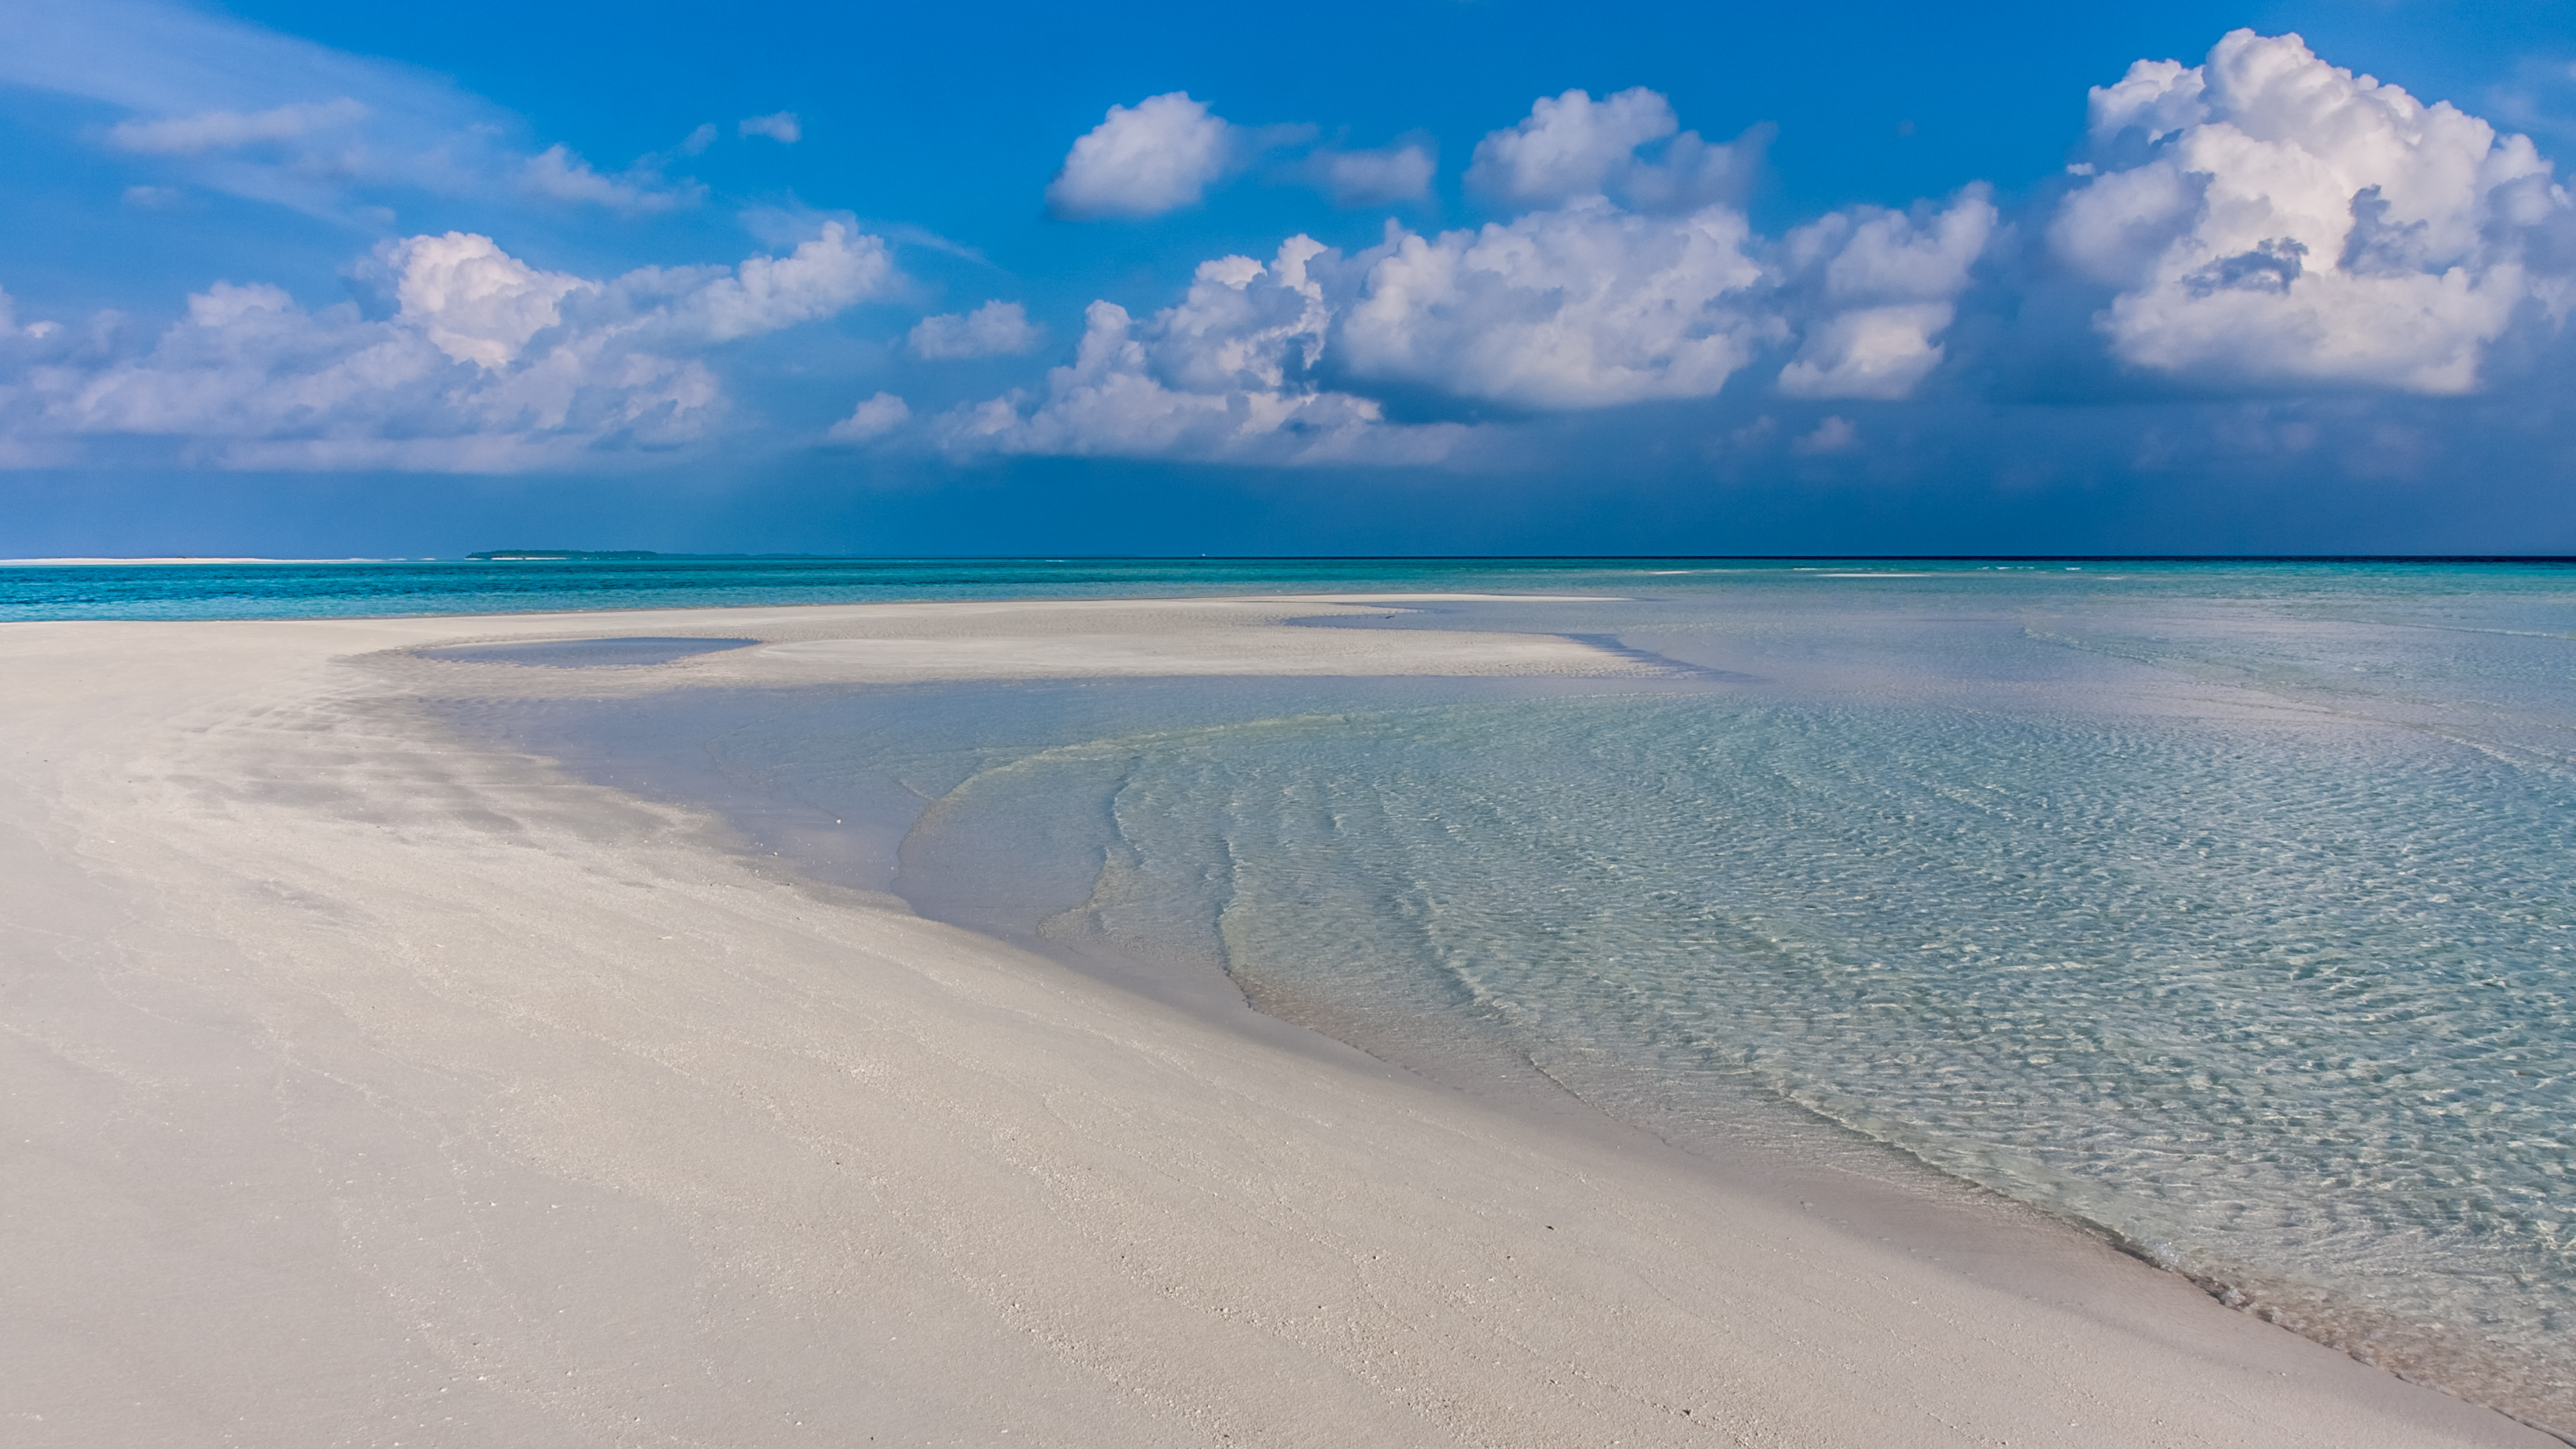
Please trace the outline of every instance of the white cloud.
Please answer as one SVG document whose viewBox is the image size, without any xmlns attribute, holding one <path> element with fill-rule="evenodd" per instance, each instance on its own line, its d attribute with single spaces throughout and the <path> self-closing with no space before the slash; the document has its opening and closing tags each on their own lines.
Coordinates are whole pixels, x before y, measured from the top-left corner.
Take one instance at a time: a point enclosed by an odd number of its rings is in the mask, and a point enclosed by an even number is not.
<svg viewBox="0 0 2576 1449">
<path fill-rule="evenodd" d="M 1022 303 L 993 300 L 965 315 L 945 314 L 925 317 L 911 331 L 907 340 L 912 351 L 924 359 L 941 360 L 1023 355 L 1035 350 L 1044 337 L 1044 329 L 1029 322 Z"/>
<path fill-rule="evenodd" d="M 572 338 L 517 369 L 493 370 L 450 358 L 413 319 L 370 322 L 345 305 L 309 314 L 277 287 L 218 284 L 190 298 L 187 314 L 143 354 L 101 368 L 41 370 L 30 380 L 46 404 L 42 421 L 61 433 L 161 435 L 183 439 L 189 456 L 233 467 L 368 467 L 472 471 L 563 464 L 612 439 L 649 448 L 700 437 L 720 400 L 714 381 L 701 364 L 601 346 L 601 338 Z"/>
<path fill-rule="evenodd" d="M 1146 344 L 1159 373 L 1192 391 L 1278 393 L 1306 385 L 1322 353 L 1331 316 L 1321 280 L 1310 266 L 1330 250 L 1301 234 L 1284 241 L 1269 266 L 1238 254 L 1201 263 L 1182 302 L 1155 315 Z"/>
<path fill-rule="evenodd" d="M 451 231 L 442 236 L 417 236 L 386 246 L 382 255 L 398 274 L 396 293 L 403 317 L 418 324 L 427 338 L 447 356 L 491 370 L 502 369 L 517 358 L 532 336 L 560 322 L 560 301 L 568 292 L 596 289 L 596 284 L 565 274 L 538 271 L 504 252 L 488 237 Z"/>
<path fill-rule="evenodd" d="M 2156 260 L 2192 229 L 2200 209 L 2205 176 L 2189 176 L 2165 159 L 2127 170 L 2100 172 L 2088 164 L 2083 173 L 2095 178 L 2070 196 L 2049 224 L 2049 242 L 2057 255 L 2094 280 L 2120 286 L 2141 284 Z"/>
<path fill-rule="evenodd" d="M 653 173 L 634 171 L 615 177 L 604 175 L 560 143 L 521 163 L 522 183 L 532 192 L 558 200 L 601 205 L 620 212 L 649 213 L 693 205 L 704 196 L 704 188 L 693 183 L 675 187 Z"/>
<path fill-rule="evenodd" d="M 1775 255 L 1733 205 L 1706 199 L 1740 184 L 1753 141 L 1713 148 L 1680 128 L 1663 96 L 1638 88 L 1596 102 L 1579 90 L 1536 102 L 1528 119 L 1481 142 L 1469 181 L 1501 201 L 1558 204 L 1499 224 L 1427 238 L 1398 233 L 1372 256 L 1336 333 L 1351 374 L 1533 408 L 1570 409 L 1713 395 L 1768 345 L 1802 335 L 1805 344 L 1780 381 L 1795 396 L 1906 397 L 1943 358 L 1934 336 L 1953 321 L 1954 303 L 1997 223 L 1984 187 L 1969 188 L 1944 211 L 1908 214 L 1861 207 L 1795 231 Z M 1659 160 L 1638 148 L 1668 140 Z M 1681 216 L 1668 209 L 1687 200 L 1700 203 Z"/>
<path fill-rule="evenodd" d="M 730 276 L 717 277 L 670 306 L 675 324 L 718 343 L 829 316 L 890 290 L 898 276 L 885 241 L 836 221 L 824 223 L 818 236 L 799 245 L 788 257 L 750 257 Z"/>
<path fill-rule="evenodd" d="M 1209 185 L 1236 167 L 1239 153 L 1229 124 L 1182 91 L 1149 97 L 1133 108 L 1112 104 L 1102 124 L 1076 141 L 1046 193 L 1052 209 L 1070 217 L 1149 216 L 1198 203 Z"/>
<path fill-rule="evenodd" d="M 700 123 L 674 149 L 674 155 L 695 157 L 706 152 L 718 138 L 719 132 L 713 123 Z"/>
<path fill-rule="evenodd" d="M 1372 150 L 1326 150 L 1317 153 L 1308 163 L 1308 172 L 1336 205 L 1347 207 L 1373 206 L 1419 200 L 1427 194 L 1436 169 L 1436 155 L 1429 142 L 1407 142 Z"/>
<path fill-rule="evenodd" d="M 153 154 L 187 156 L 260 144 L 290 141 L 354 125 L 368 114 L 367 108 L 352 98 L 343 97 L 327 102 L 288 105 L 248 114 L 224 109 L 151 121 L 127 120 L 108 129 L 108 142 L 123 150 Z"/>
<path fill-rule="evenodd" d="M 1966 189 L 1945 210 L 1909 213 L 1868 206 L 1834 214 L 1792 232 L 1788 240 L 1793 265 L 1823 264 L 1827 297 L 1836 302 L 1939 299 L 1953 296 L 1965 286 L 1971 266 L 1983 251 L 1998 218 L 1987 187 L 1979 183 Z"/>
<path fill-rule="evenodd" d="M 799 119 L 795 112 L 784 111 L 768 115 L 745 118 L 738 123 L 738 134 L 743 137 L 764 136 L 784 144 L 795 145 L 801 138 L 802 133 Z"/>
<path fill-rule="evenodd" d="M 2079 271 L 2120 289 L 2100 325 L 2121 360 L 2151 370 L 2234 382 L 2363 384 L 2438 394 L 2474 390 L 2486 350 L 2526 308 L 2557 318 L 2568 303 L 2567 279 L 2542 265 L 2531 242 L 2546 229 L 2569 225 L 2570 201 L 2526 136 L 2497 134 L 2486 121 L 2319 60 L 2297 36 L 2264 37 L 2242 29 L 2223 38 L 2199 67 L 2141 60 L 2118 84 L 2092 91 L 2092 129 L 2098 145 L 2149 144 L 2147 161 L 2101 174 L 2066 199 L 2049 232 L 2056 253 Z"/>
<path fill-rule="evenodd" d="M 1820 277 L 1822 310 L 1806 327 L 1803 347 L 1778 378 L 1782 392 L 1800 397 L 1896 399 L 1908 396 L 1944 358 L 1944 347 L 1933 339 L 1955 320 L 1955 302 L 1995 230 L 1997 213 L 1983 184 L 1968 188 L 1944 210 L 1911 214 L 1867 206 L 1833 214 L 1791 233 L 1785 246 L 1788 267 Z"/>
<path fill-rule="evenodd" d="M 1758 159 L 1763 133 L 1751 133 L 1730 146 L 1705 142 L 1695 131 L 1683 132 L 1666 97 L 1640 86 L 1596 102 L 1582 89 L 1535 101 L 1530 115 L 1512 128 L 1489 133 L 1476 148 L 1466 177 L 1470 187 L 1511 208 L 1553 206 L 1604 195 L 1640 211 L 1688 211 L 1739 198 Z M 1664 141 L 1660 156 L 1642 156 L 1639 149 Z"/>
<path fill-rule="evenodd" d="M 1793 388 L 1816 395 L 1903 396 L 1941 357 L 1928 335 L 1949 324 L 1949 306 L 1992 227 L 1995 212 L 1981 190 L 1921 227 L 1901 213 L 1853 212 L 1807 229 L 1779 260 L 1725 196 L 1741 185 L 1759 139 L 1717 148 L 1682 130 L 1664 97 L 1640 87 L 1597 102 L 1580 90 L 1537 101 L 1525 121 L 1483 139 L 1469 174 L 1470 184 L 1506 205 L 1540 206 L 1509 221 L 1426 237 L 1390 227 L 1388 243 L 1357 258 L 1330 335 L 1348 377 L 1536 409 L 1567 410 L 1713 395 L 1770 346 L 1800 335 L 1799 318 L 1817 318 Z"/>
<path fill-rule="evenodd" d="M 932 431 L 950 451 L 1003 450 L 1280 461 L 1448 454 L 1468 430 L 1390 425 L 1379 391 L 1560 411 L 1711 397 L 1771 349 L 1801 343 L 1780 384 L 1794 396 L 1890 399 L 1908 396 L 1943 359 L 1942 334 L 1998 222 L 1984 186 L 1906 213 L 1866 207 L 1830 216 L 1775 245 L 1755 235 L 1742 211 L 1718 201 L 1676 215 L 1658 209 L 1675 197 L 1718 184 L 1705 147 L 1640 159 L 1641 142 L 1686 140 L 1660 96 L 1636 90 L 1597 104 L 1578 92 L 1539 103 L 1522 127 L 1492 136 L 1478 154 L 1489 187 L 1519 200 L 1571 195 L 1570 201 L 1479 228 L 1422 236 L 1390 222 L 1384 244 L 1347 259 L 1300 235 L 1268 265 L 1237 255 L 1203 263 L 1185 299 L 1140 324 L 1119 306 L 1096 302 L 1075 364 L 1050 373 L 1044 397 L 1008 396 L 940 417 Z"/>
<path fill-rule="evenodd" d="M 834 441 L 854 443 L 870 441 L 893 431 L 910 420 L 912 413 L 903 398 L 881 391 L 857 405 L 852 414 L 828 430 L 827 437 Z"/>
<path fill-rule="evenodd" d="M 1598 407 L 1651 399 L 1709 396 L 1785 329 L 1756 298 L 1765 270 L 1748 252 L 1751 235 L 1742 214 L 1721 206 L 1676 218 L 1640 217 L 1594 197 L 1562 209 L 1428 238 L 1391 229 L 1391 243 L 1366 259 L 1364 280 L 1339 327 L 1344 362 L 1357 377 L 1427 386 L 1448 394 L 1548 409 Z"/>
<path fill-rule="evenodd" d="M 2096 143 L 2107 141 L 2132 128 L 2141 131 L 2153 143 L 2207 118 L 2202 99 L 2205 73 L 2197 67 L 2185 67 L 2177 60 L 2135 61 L 2125 76 L 2111 86 L 2089 88 L 2089 128 Z M 2251 35 L 2249 30 L 2234 34 Z"/>
<path fill-rule="evenodd" d="M 19 452 L 110 434 L 179 439 L 183 458 L 237 468 L 374 468 L 487 472 L 595 464 L 700 442 L 718 429 L 727 409 L 716 375 L 690 350 L 825 315 L 894 283 L 883 242 L 834 223 L 785 258 L 752 257 L 738 267 L 642 271 L 604 283 L 533 268 L 483 236 L 461 233 L 405 238 L 378 251 L 399 310 L 372 320 L 349 303 L 309 312 L 274 285 L 218 283 L 189 298 L 186 315 L 142 349 L 117 353 L 45 332 L 35 355 L 0 355 L 0 440 Z"/>
<path fill-rule="evenodd" d="M 1595 103 L 1586 91 L 1569 90 L 1560 97 L 1536 100 L 1530 116 L 1511 129 L 1489 133 L 1477 146 L 1468 173 L 1468 184 L 1509 204 L 1546 205 L 1609 192 L 1613 175 L 1634 164 L 1636 147 L 1676 132 L 1679 125 L 1667 100 L 1640 86 Z"/>
<path fill-rule="evenodd" d="M 1307 265 L 1327 250 L 1302 235 L 1286 241 L 1269 267 L 1242 256 L 1204 262 L 1186 298 L 1139 327 L 1124 309 L 1105 301 L 1092 303 L 1074 364 L 1050 370 L 1043 398 L 1008 395 L 944 415 L 935 422 L 934 440 L 954 456 L 991 452 L 1174 458 L 1295 466 L 1322 463 L 1429 463 L 1446 456 L 1466 431 L 1453 425 L 1405 426 L 1388 423 L 1378 401 L 1320 387 L 1311 377 L 1329 314 Z"/>
<path fill-rule="evenodd" d="M 1801 353 L 1783 368 L 1777 384 L 1783 393 L 1795 397 L 1904 399 L 1943 360 L 1944 348 L 1932 338 L 1950 325 L 1954 310 L 1949 303 L 1917 303 L 1857 309 L 1832 315 L 1809 328 Z"/>
</svg>

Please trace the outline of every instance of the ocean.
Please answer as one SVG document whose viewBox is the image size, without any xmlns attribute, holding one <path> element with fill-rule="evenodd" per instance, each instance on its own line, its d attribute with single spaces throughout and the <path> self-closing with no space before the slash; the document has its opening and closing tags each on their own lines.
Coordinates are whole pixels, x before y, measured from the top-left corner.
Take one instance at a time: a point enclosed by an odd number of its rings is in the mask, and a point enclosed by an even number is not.
<svg viewBox="0 0 2576 1449">
<path fill-rule="evenodd" d="M 0 620 L 91 619 L 275 619 L 886 602 L 908 600 L 1168 597 L 1251 592 L 1320 592 L 1391 588 L 1543 590 L 1568 577 L 1594 573 L 1617 578 L 1627 560 L 947 558 L 662 557 L 587 561 L 362 560 L 229 563 L 59 564 L 0 562 Z"/>
<path fill-rule="evenodd" d="M 720 808 L 759 850 L 997 935 L 1220 968 L 1255 1004 L 1411 1066 L 1511 1058 L 1608 1114 L 1714 1153 L 1751 1130 L 1772 1150 L 1877 1150 L 2066 1217 L 2244 1307 L 2362 1357 L 2565 1432 L 2576 1426 L 2576 569 L 2556 564 L 2248 561 L 1586 561 L 1008 562 L 862 565 L 544 565 L 379 577 L 355 566 L 266 592 L 255 569 L 196 599 L 177 568 L 84 585 L 83 607 L 160 618 L 907 598 L 1396 590 L 1599 594 L 1593 602 L 1434 603 L 1316 627 L 1487 629 L 1579 635 L 1654 667 L 1650 680 L 1194 680 L 922 686 L 450 707 L 451 720 L 622 787 Z M 0 575 L 0 617 L 36 617 L 68 596 L 22 593 L 24 571 Z"/>
</svg>

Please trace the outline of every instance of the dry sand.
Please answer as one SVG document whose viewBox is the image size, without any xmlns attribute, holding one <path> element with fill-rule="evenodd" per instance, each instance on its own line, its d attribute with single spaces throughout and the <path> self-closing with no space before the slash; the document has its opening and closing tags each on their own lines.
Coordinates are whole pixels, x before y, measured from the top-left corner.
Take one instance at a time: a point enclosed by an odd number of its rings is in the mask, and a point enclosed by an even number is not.
<svg viewBox="0 0 2576 1449">
<path fill-rule="evenodd" d="M 690 685 L 1116 672 L 1621 672 L 1635 666 L 1564 640 L 1282 627 L 1323 604 L 945 605 L 472 619 L 0 625 L 0 1442 L 25 1446 L 618 1445 L 2509 1445 L 2555 1441 L 2252 1320 L 2075 1232 L 2004 1207 L 1891 1242 L 1611 1125 L 1538 1121 L 1331 1050 L 1228 1029 L 870 898 L 793 881 L 727 848 L 718 825 L 444 737 L 403 703 L 423 690 L 611 694 Z M 783 642 L 646 669 L 556 671 L 384 653 L 455 640 L 692 633 Z"/>
</svg>

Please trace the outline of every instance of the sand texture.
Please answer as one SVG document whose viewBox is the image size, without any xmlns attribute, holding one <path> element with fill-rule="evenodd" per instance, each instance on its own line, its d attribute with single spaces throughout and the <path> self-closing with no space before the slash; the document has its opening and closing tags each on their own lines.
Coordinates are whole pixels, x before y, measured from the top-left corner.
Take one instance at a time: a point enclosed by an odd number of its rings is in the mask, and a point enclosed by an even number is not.
<svg viewBox="0 0 2576 1449">
<path fill-rule="evenodd" d="M 675 687 L 1183 672 L 1619 674 L 1639 667 L 1570 640 L 1290 626 L 1327 605 L 1252 601 L 1227 604 L 934 605 L 473 619 L 0 625 L 0 1442 L 21 1446 L 1156 1445 L 2543 1445 L 2543 1436 L 2220 1307 L 2182 1282 L 2017 1209 L 1951 1225 L 1941 1261 L 1616 1128 L 1539 1121 L 1325 1048 L 1303 1049 L 1147 1000 L 866 896 L 800 882 L 728 848 L 719 826 L 444 736 L 407 702 L 433 692 L 629 693 Z M 435 660 L 398 651 L 469 640 L 695 633 L 775 642 L 643 669 L 555 670 Z"/>
</svg>

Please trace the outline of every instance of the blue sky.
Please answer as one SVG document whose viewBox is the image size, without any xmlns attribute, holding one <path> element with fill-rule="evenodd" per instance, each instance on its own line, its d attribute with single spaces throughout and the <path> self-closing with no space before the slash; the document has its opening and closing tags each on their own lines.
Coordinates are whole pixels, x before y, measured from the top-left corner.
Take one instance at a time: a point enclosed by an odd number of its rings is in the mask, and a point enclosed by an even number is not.
<svg viewBox="0 0 2576 1449">
<path fill-rule="evenodd" d="M 2553 164 L 2576 145 L 2576 16 L 2561 4 L 2180 4 L 2080 16 L 2063 7 L 1544 5 L 1505 0 L 1398 0 L 1263 10 L 1160 5 L 937 7 L 241 4 L 1 0 L 0 553 L 450 554 L 504 544 L 814 552 L 2576 552 L 2576 432 L 2557 405 L 2575 375 L 2576 213 Z"/>
</svg>

